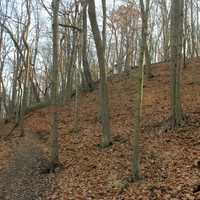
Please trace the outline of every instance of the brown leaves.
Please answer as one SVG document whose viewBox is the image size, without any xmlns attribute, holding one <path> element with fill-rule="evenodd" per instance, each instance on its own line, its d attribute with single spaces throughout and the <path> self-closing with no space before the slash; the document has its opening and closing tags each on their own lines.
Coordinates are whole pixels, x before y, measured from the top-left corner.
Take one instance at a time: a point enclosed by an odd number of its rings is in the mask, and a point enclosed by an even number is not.
<svg viewBox="0 0 200 200">
<path fill-rule="evenodd" d="M 131 173 L 132 156 L 131 137 L 131 133 L 133 125 L 133 111 L 132 107 L 134 103 L 132 98 L 134 90 L 132 80 L 124 76 L 117 76 L 109 83 L 109 87 L 111 118 L 113 138 L 114 143 L 110 148 L 102 149 L 97 147 L 101 139 L 101 126 L 99 120 L 99 111 L 98 92 L 95 91 L 87 95 L 82 95 L 80 100 L 79 117 L 79 135 L 69 131 L 73 129 L 73 104 L 64 107 L 59 109 L 60 159 L 64 166 L 64 170 L 55 174 L 54 188 L 48 195 L 46 199 L 57 200 L 101 200 L 132 200 L 146 200 L 155 199 L 159 200 L 200 199 L 200 191 L 194 192 L 194 186 L 198 185 L 200 177 L 199 160 L 200 156 L 199 141 L 199 123 L 200 119 L 198 102 L 200 102 L 200 95 L 193 95 L 194 90 L 200 92 L 200 85 L 193 86 L 188 84 L 191 77 L 191 72 L 189 68 L 184 72 L 183 89 L 183 101 L 184 111 L 190 114 L 186 124 L 175 133 L 157 133 L 154 125 L 158 124 L 169 117 L 170 109 L 170 84 L 169 69 L 167 65 L 157 66 L 152 67 L 154 76 L 152 80 L 145 82 L 143 114 L 142 145 L 141 169 L 144 180 L 138 183 L 129 184 L 127 188 L 123 181 L 127 179 Z M 26 120 L 26 128 L 38 134 L 43 132 L 47 133 L 50 129 L 51 119 L 51 109 L 44 109 L 34 113 L 30 118 Z M 7 144 L 0 143 L 0 157 L 1 163 L 6 160 Z M 46 143 L 46 148 L 48 147 L 48 143 Z"/>
</svg>

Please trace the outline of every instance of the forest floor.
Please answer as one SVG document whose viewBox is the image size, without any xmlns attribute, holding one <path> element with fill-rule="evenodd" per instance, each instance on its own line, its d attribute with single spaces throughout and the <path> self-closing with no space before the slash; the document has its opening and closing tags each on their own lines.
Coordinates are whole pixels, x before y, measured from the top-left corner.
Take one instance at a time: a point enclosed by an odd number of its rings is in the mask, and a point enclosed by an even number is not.
<svg viewBox="0 0 200 200">
<path fill-rule="evenodd" d="M 41 109 L 29 114 L 25 122 L 26 126 L 26 136 L 22 138 L 18 137 L 19 133 L 18 127 L 6 141 L 2 139 L 0 141 L 0 200 L 35 200 L 39 199 L 52 200 L 162 200 L 200 200 L 200 164 L 200 84 L 192 84 L 192 75 L 191 65 L 189 65 L 183 70 L 182 85 L 182 102 L 183 110 L 187 115 L 187 119 L 182 127 L 175 132 L 161 132 L 158 125 L 170 116 L 170 71 L 168 66 L 164 64 L 151 66 L 154 77 L 149 81 L 145 81 L 144 94 L 143 117 L 143 121 L 141 145 L 141 172 L 143 179 L 136 183 L 131 183 L 126 187 L 122 184 L 123 180 L 130 176 L 132 155 L 131 137 L 133 126 L 133 94 L 134 90 L 133 81 L 127 75 L 115 75 L 109 81 L 109 88 L 111 119 L 111 124 L 114 143 L 111 147 L 104 149 L 97 148 L 101 138 L 101 125 L 99 119 L 99 108 L 98 91 L 82 95 L 79 102 L 79 133 L 73 133 L 74 115 L 73 103 L 65 106 L 59 109 L 60 158 L 60 160 L 63 165 L 63 169 L 50 174 L 38 173 L 38 159 L 41 166 L 48 162 L 46 156 L 48 153 L 48 138 L 50 130 L 51 116 L 52 108 L 47 108 Z M 0 133 L 2 137 L 7 135 L 13 124 L 1 125 Z M 200 80 L 200 60 L 194 60 L 198 66 L 197 80 Z M 24 175 L 20 172 L 24 170 Z"/>
</svg>

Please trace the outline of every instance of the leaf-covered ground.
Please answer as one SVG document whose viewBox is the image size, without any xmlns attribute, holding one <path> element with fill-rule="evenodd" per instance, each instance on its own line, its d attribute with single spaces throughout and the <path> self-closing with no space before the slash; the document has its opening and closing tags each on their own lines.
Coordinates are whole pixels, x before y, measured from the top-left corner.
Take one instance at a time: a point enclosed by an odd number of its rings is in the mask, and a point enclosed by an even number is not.
<svg viewBox="0 0 200 200">
<path fill-rule="evenodd" d="M 58 171 L 54 174 L 46 174 L 39 182 L 49 180 L 49 185 L 45 182 L 47 189 L 43 192 L 44 188 L 39 186 L 40 191 L 36 188 L 38 194 L 43 193 L 41 199 L 50 200 L 149 200 L 187 200 L 200 199 L 200 193 L 197 188 L 200 184 L 200 84 L 192 84 L 191 65 L 184 69 L 182 80 L 182 94 L 183 110 L 186 114 L 187 118 L 183 126 L 175 132 L 170 132 L 164 133 L 160 131 L 160 124 L 170 116 L 170 71 L 167 65 L 162 64 L 152 66 L 154 77 L 149 81 L 145 81 L 143 115 L 143 122 L 141 146 L 141 171 L 143 179 L 141 182 L 129 184 L 126 188 L 123 180 L 130 176 L 131 172 L 132 148 L 131 143 L 133 123 L 133 99 L 134 85 L 132 79 L 124 75 L 116 75 L 109 80 L 109 89 L 112 133 L 114 142 L 112 146 L 106 149 L 97 148 L 101 138 L 101 126 L 99 118 L 99 111 L 98 90 L 91 93 L 82 95 L 79 102 L 79 133 L 73 133 L 74 117 L 74 108 L 73 103 L 59 109 L 60 156 L 64 169 Z M 49 134 L 51 121 L 51 108 L 34 111 L 26 120 L 26 137 L 29 141 L 33 138 L 40 147 L 44 154 L 48 154 L 48 140 L 46 140 Z M 19 131 L 17 128 L 7 141 L 1 139 L 0 148 L 0 172 L 4 172 L 9 166 L 10 161 L 17 145 L 25 143 L 24 138 L 18 138 Z M 7 134 L 13 125 L 9 124 L 1 127 L 0 131 L 2 136 Z M 197 79 L 200 80 L 200 70 L 197 74 Z M 199 59 L 195 60 L 198 66 L 199 71 Z"/>
</svg>

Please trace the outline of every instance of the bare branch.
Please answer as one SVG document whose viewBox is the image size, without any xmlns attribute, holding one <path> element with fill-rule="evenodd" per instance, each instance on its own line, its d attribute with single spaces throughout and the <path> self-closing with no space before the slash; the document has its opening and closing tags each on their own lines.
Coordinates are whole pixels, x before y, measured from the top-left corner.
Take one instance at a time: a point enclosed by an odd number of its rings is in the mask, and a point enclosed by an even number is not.
<svg viewBox="0 0 200 200">
<path fill-rule="evenodd" d="M 79 31 L 80 33 L 82 30 L 82 29 L 76 26 L 72 25 L 63 24 L 59 23 L 59 26 L 66 28 L 71 28 Z"/>
</svg>

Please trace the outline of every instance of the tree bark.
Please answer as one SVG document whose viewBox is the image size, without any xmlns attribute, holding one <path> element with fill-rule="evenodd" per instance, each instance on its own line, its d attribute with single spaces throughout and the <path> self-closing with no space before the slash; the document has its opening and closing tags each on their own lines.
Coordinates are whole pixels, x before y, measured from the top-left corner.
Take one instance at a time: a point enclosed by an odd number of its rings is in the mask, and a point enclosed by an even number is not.
<svg viewBox="0 0 200 200">
<path fill-rule="evenodd" d="M 56 108 L 57 110 L 58 104 L 58 98 L 57 100 L 58 92 L 58 72 L 59 58 L 58 60 L 59 54 L 59 35 L 58 33 L 59 29 L 58 16 L 59 6 L 60 0 L 52 0 L 53 20 L 52 24 L 53 38 L 53 60 L 52 79 L 52 105 L 54 110 L 53 113 L 53 119 L 51 135 L 51 162 L 53 172 L 56 166 L 59 162 L 59 155 L 58 136 L 58 114 Z"/>
<path fill-rule="evenodd" d="M 143 0 L 140 0 L 140 2 L 141 16 L 143 25 L 142 25 L 143 30 L 142 32 L 143 36 L 141 37 L 143 37 L 143 41 L 142 41 L 144 44 L 143 43 L 144 51 L 146 66 L 147 78 L 149 79 L 153 77 L 151 70 L 151 59 L 149 53 L 149 49 L 147 41 L 148 33 L 148 23 L 149 13 L 150 7 L 149 9 L 150 4 L 150 0 L 146 0 L 146 7 L 145 9 L 144 2 Z"/>
<path fill-rule="evenodd" d="M 85 2 L 83 2 L 83 22 L 81 23 L 83 23 L 82 27 L 83 25 L 82 42 L 82 56 L 83 68 L 85 79 L 87 86 L 87 87 L 89 91 L 93 91 L 94 87 L 94 86 L 90 70 L 88 61 L 87 52 L 88 45 L 87 44 L 87 3 Z"/>
<path fill-rule="evenodd" d="M 90 22 L 92 28 L 92 32 L 94 37 L 97 53 L 98 60 L 100 72 L 100 96 L 101 112 L 100 110 L 101 117 L 103 137 L 102 138 L 102 146 L 105 147 L 109 146 L 112 143 L 110 126 L 109 113 L 109 103 L 106 78 L 105 63 L 105 55 L 103 43 L 101 38 L 99 28 L 97 22 L 95 7 L 95 3 L 94 0 L 90 0 L 89 3 L 89 8 L 88 10 Z"/>
<path fill-rule="evenodd" d="M 134 95 L 134 102 L 135 100 L 134 108 L 133 113 L 134 111 L 134 118 L 133 116 L 134 126 L 132 135 L 133 139 L 133 151 L 132 170 L 132 178 L 131 176 L 132 181 L 137 181 L 141 178 L 140 171 L 140 156 L 141 150 L 140 150 L 141 130 L 141 125 L 142 111 L 143 93 L 144 73 L 144 66 L 143 61 L 144 63 L 145 47 L 145 31 L 146 33 L 145 21 L 142 20 L 142 36 L 140 42 L 140 46 L 139 63 L 139 67 L 138 71 L 134 75 L 134 81 L 136 89 L 136 91 Z M 143 4 L 142 0 L 139 2 Z"/>
<path fill-rule="evenodd" d="M 180 89 L 181 79 L 182 57 L 182 53 L 183 41 L 182 42 L 183 36 L 183 12 L 184 4 L 183 0 L 179 0 L 175 1 L 171 0 L 171 37 L 170 35 L 171 43 L 171 100 L 172 128 L 175 128 L 182 124 L 181 123 L 183 118 L 182 114 L 181 97 L 181 93 Z"/>
</svg>

